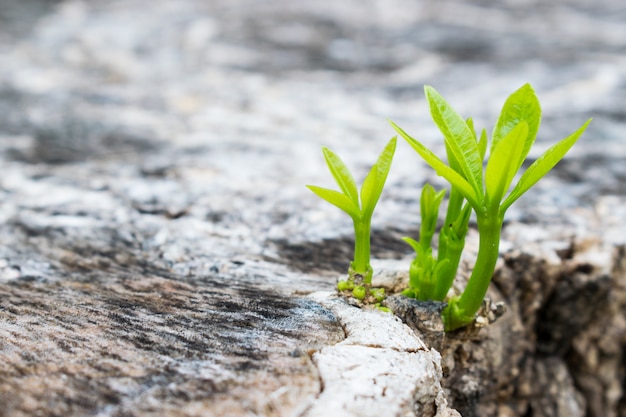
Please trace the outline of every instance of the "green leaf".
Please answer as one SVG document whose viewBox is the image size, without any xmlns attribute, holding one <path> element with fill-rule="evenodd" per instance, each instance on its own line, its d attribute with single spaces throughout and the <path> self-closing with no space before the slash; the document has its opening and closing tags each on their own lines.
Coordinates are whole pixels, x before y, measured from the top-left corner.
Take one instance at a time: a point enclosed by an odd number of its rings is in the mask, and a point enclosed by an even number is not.
<svg viewBox="0 0 626 417">
<path fill-rule="evenodd" d="M 360 218 L 360 213 L 359 209 L 349 197 L 337 191 L 311 185 L 307 185 L 307 189 L 308 188 L 318 196 L 328 202 L 334 205 L 345 212 L 349 215 L 356 221 Z"/>
<path fill-rule="evenodd" d="M 418 255 L 422 253 L 423 255 L 423 250 L 419 242 L 409 237 L 402 237 L 401 239 L 410 245 Z"/>
<path fill-rule="evenodd" d="M 363 182 L 361 189 L 361 197 L 363 209 L 362 208 L 363 218 L 369 218 L 373 213 L 373 211 L 382 190 L 382 186 L 379 185 L 378 176 L 378 168 L 377 164 L 374 164 Z"/>
<path fill-rule="evenodd" d="M 528 133 L 528 124 L 523 120 L 502 139 L 498 143 L 493 149 L 488 161 L 485 173 L 485 181 L 488 204 L 498 207 L 500 203 L 510 186 L 517 171 L 516 161 L 518 161 L 523 150 L 524 143 Z"/>
<path fill-rule="evenodd" d="M 421 218 L 420 235 L 420 243 L 425 247 L 430 247 L 437 224 L 440 205 L 446 192 L 445 188 L 437 193 L 430 184 L 426 184 L 422 190 L 420 201 L 420 214 Z"/>
<path fill-rule="evenodd" d="M 532 87 L 527 83 L 520 88 L 508 97 L 504 104 L 499 117 L 494 127 L 492 135 L 492 151 L 503 138 L 521 122 L 524 121 L 528 124 L 528 133 L 520 159 L 515 164 L 518 171 L 529 152 L 536 138 L 537 132 L 539 128 L 541 117 L 541 110 L 539 102 Z"/>
<path fill-rule="evenodd" d="M 462 175 L 464 175 L 461 165 L 455 155 L 453 151 L 453 150 L 448 142 L 445 142 L 446 155 L 448 160 L 448 165 L 457 172 Z"/>
<path fill-rule="evenodd" d="M 426 97 L 429 103 L 431 114 L 433 119 L 444 136 L 444 140 L 448 143 L 451 149 L 459 163 L 464 176 L 474 190 L 477 196 L 482 196 L 483 192 L 482 182 L 482 171 L 483 169 L 477 142 L 474 137 L 474 133 L 467 124 L 452 108 L 436 90 L 430 86 L 426 86 L 425 91 Z"/>
<path fill-rule="evenodd" d="M 445 188 L 438 192 L 429 184 L 425 184 L 422 190 L 420 201 L 420 206 L 422 217 L 426 216 L 432 219 L 432 218 L 436 219 L 438 215 L 439 207 L 441 203 L 446 192 Z"/>
<path fill-rule="evenodd" d="M 449 231 L 450 233 L 449 237 L 456 242 L 460 241 L 464 241 L 468 231 L 469 225 L 469 221 L 471 214 L 471 207 L 469 204 L 465 204 L 462 209 L 458 216 L 452 224 Z"/>
<path fill-rule="evenodd" d="M 478 142 L 478 146 L 481 159 L 481 161 L 484 160 L 486 152 L 488 140 L 487 133 L 485 129 L 483 129 L 479 140 Z"/>
<path fill-rule="evenodd" d="M 474 123 L 472 118 L 467 118 L 466 122 L 468 126 L 471 130 L 473 134 L 474 138 L 478 145 L 480 155 L 483 160 L 486 152 L 487 138 L 486 129 L 482 129 L 480 139 L 476 134 Z"/>
<path fill-rule="evenodd" d="M 327 164 L 336 182 L 347 197 L 358 207 L 359 205 L 357 185 L 350 171 L 339 157 L 327 147 L 323 147 L 322 151 Z"/>
<path fill-rule="evenodd" d="M 473 136 L 476 142 L 478 140 L 476 136 L 475 127 L 473 121 L 474 120 L 470 117 L 466 119 L 465 120 L 465 121 Z"/>
<path fill-rule="evenodd" d="M 502 205 L 500 210 L 502 216 L 508 207 L 550 171 L 564 156 L 577 141 L 590 123 L 592 119 L 589 119 L 576 131 L 550 148 L 531 165 L 522 176 L 517 184 Z"/>
<path fill-rule="evenodd" d="M 435 170 L 437 174 L 443 177 L 455 187 L 458 191 L 474 208 L 478 209 L 481 207 L 480 200 L 475 191 L 465 178 L 443 162 L 431 151 L 419 142 L 410 136 L 398 126 L 394 122 L 389 122 L 392 126 L 427 163 Z"/>
<path fill-rule="evenodd" d="M 371 169 L 363 183 L 361 190 L 362 212 L 364 217 L 371 216 L 383 190 L 391 165 L 395 151 L 397 142 L 397 138 L 393 137 L 387 144 L 381 153 L 377 161 Z"/>
</svg>

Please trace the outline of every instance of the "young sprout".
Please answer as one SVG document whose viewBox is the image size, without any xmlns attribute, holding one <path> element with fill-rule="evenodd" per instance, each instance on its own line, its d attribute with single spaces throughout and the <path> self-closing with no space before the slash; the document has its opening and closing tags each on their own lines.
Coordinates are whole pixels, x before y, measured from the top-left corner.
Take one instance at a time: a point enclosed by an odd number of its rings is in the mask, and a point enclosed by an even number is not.
<svg viewBox="0 0 626 417">
<path fill-rule="evenodd" d="M 403 295 L 425 301 L 430 300 L 443 301 L 451 287 L 457 271 L 467 232 L 471 208 L 467 203 L 462 207 L 463 197 L 453 189 L 449 201 L 445 223 L 440 232 L 437 259 L 433 255 L 431 245 L 436 229 L 440 205 L 447 190 L 436 192 L 431 185 L 427 184 L 423 187 L 420 202 L 420 212 L 421 216 L 420 241 L 418 242 L 408 237 L 403 238 L 416 252 L 416 256 L 410 267 L 410 273 L 409 288 L 403 291 Z"/>
<path fill-rule="evenodd" d="M 463 293 L 448 300 L 448 305 L 442 314 L 446 330 L 455 330 L 472 322 L 483 301 L 493 274 L 497 260 L 501 230 L 506 210 L 555 166 L 580 137 L 589 124 L 589 120 L 573 133 L 550 148 L 530 165 L 510 192 L 511 185 L 534 143 L 541 119 L 541 109 L 535 93 L 529 84 L 525 84 L 506 100 L 492 133 L 490 155 L 484 168 L 483 163 L 486 145 L 486 135 L 484 131 L 478 141 L 471 121 L 462 119 L 433 87 L 426 86 L 425 91 L 432 118 L 443 135 L 448 155 L 448 165 L 421 143 L 413 138 L 392 122 L 394 128 L 440 176 L 444 177 L 475 212 L 479 234 L 479 248 L 474 269 Z M 463 226 L 459 224 L 442 232 L 448 245 L 463 234 Z M 460 207 L 462 201 L 454 204 Z"/>
<path fill-rule="evenodd" d="M 422 224 L 420 230 L 420 241 L 422 249 L 417 248 L 413 239 L 404 238 L 416 251 L 417 255 L 411 265 L 410 272 L 409 288 L 403 292 L 404 295 L 421 300 L 430 300 L 443 301 L 451 288 L 456 275 L 461 256 L 465 243 L 471 211 L 471 206 L 466 202 L 462 195 L 455 186 L 451 187 L 447 211 L 444 224 L 440 231 L 437 259 L 432 255 L 431 242 L 436 229 L 439 207 L 445 193 L 445 189 L 436 194 L 431 185 L 426 185 L 422 191 L 422 195 L 420 199 Z M 459 173 L 461 168 L 450 146 L 446 145 L 446 152 L 450 166 Z M 486 131 L 483 130 L 480 140 L 474 135 L 482 160 L 486 151 L 487 141 Z M 468 118 L 466 122 L 474 134 L 473 122 Z"/>
<path fill-rule="evenodd" d="M 422 190 L 420 201 L 420 207 L 421 223 L 419 237 L 419 242 L 409 237 L 404 237 L 403 240 L 409 244 L 416 252 L 416 257 L 412 262 L 410 268 L 410 273 L 409 288 L 402 292 L 404 295 L 424 301 L 436 299 L 436 287 L 438 283 L 442 281 L 440 275 L 443 267 L 448 263 L 448 259 L 443 259 L 439 263 L 433 256 L 431 247 L 432 239 L 435 233 L 438 219 L 439 207 L 443 199 L 446 190 L 436 191 L 430 184 L 426 184 Z"/>
<path fill-rule="evenodd" d="M 390 169 L 396 146 L 396 136 L 390 140 L 369 172 L 364 181 L 359 194 L 355 180 L 348 169 L 339 157 L 328 148 L 323 147 L 323 154 L 330 171 L 342 192 L 310 185 L 306 186 L 321 198 L 341 209 L 352 218 L 355 232 L 355 241 L 354 258 L 349 267 L 348 280 L 338 282 L 339 291 L 351 290 L 354 297 L 361 300 L 371 296 L 375 302 L 380 302 L 384 297 L 384 292 L 380 289 L 371 289 L 371 282 L 373 273 L 370 263 L 370 240 L 371 220 L 373 212 L 381 194 Z"/>
</svg>

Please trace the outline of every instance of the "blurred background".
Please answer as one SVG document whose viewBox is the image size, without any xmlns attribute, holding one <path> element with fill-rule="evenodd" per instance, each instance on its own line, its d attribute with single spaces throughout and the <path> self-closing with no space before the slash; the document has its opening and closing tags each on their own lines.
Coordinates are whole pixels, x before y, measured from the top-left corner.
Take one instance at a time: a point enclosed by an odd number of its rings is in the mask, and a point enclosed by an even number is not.
<svg viewBox="0 0 626 417">
<path fill-rule="evenodd" d="M 0 143 L 5 159 L 33 164 L 65 165 L 96 161 L 105 167 L 140 166 L 147 172 L 166 172 L 173 163 L 179 171 L 196 167 L 214 187 L 232 191 L 246 187 L 281 194 L 269 183 L 296 188 L 312 202 L 301 184 L 328 181 L 318 147 L 328 144 L 361 174 L 393 132 L 385 121 L 390 118 L 414 135 L 441 151 L 441 142 L 424 106 L 423 84 L 436 87 L 462 115 L 474 117 L 477 127 L 491 129 L 504 98 L 527 81 L 535 87 L 544 110 L 543 122 L 532 158 L 594 116 L 588 132 L 556 174 L 569 183 L 575 199 L 560 198 L 558 204 L 578 204 L 602 194 L 626 194 L 626 149 L 623 145 L 626 111 L 626 4 L 616 0 L 583 1 L 342 0 L 291 1 L 285 0 L 112 0 L 104 1 L 0 0 Z M 415 155 L 406 149 L 398 155 L 390 183 L 422 183 L 426 174 Z M 576 184 L 594 182 L 593 192 Z"/>
<path fill-rule="evenodd" d="M 600 119 L 593 125 L 614 124 L 624 119 L 626 39 L 626 8 L 620 0 L 580 1 L 425 1 L 391 0 L 342 1 L 232 0 L 88 1 L 4 0 L 0 1 L 0 88 L 0 130 L 15 132 L 36 121 L 34 106 L 50 106 L 45 113 L 78 112 L 83 108 L 114 106 L 124 112 L 124 103 L 132 102 L 137 107 L 181 115 L 178 120 L 193 124 L 194 118 L 215 117 L 215 128 L 229 136 L 244 123 L 254 130 L 261 121 L 251 114 L 257 105 L 261 112 L 285 121 L 294 135 L 302 114 L 333 119 L 346 119 L 359 112 L 356 102 L 346 106 L 342 99 L 358 101 L 368 96 L 371 106 L 389 106 L 368 111 L 404 119 L 403 109 L 410 106 L 410 113 L 418 113 L 414 103 L 422 100 L 422 84 L 433 84 L 463 112 L 471 112 L 475 118 L 492 117 L 505 96 L 526 81 L 536 87 L 548 116 L 547 129 L 572 129 L 568 115 L 582 112 Z M 367 131 L 371 121 L 351 120 Z M 596 131 L 597 138 L 620 131 Z M 269 82 L 275 85 L 275 91 L 265 91 Z M 159 128 L 158 136 L 171 136 Z"/>
<path fill-rule="evenodd" d="M 205 335 L 207 322 L 230 323 L 230 310 L 270 309 L 268 315 L 255 313 L 253 327 L 271 325 L 276 307 L 263 294 L 293 294 L 334 288 L 337 275 L 345 272 L 352 250 L 352 226 L 347 216 L 312 195 L 304 184 L 334 187 L 319 148 L 327 145 L 343 158 L 360 182 L 393 131 L 386 121 L 390 119 L 443 156 L 443 143 L 424 103 L 423 86 L 430 83 L 465 117 L 473 116 L 477 128 L 490 130 L 506 97 L 526 82 L 533 84 L 543 108 L 542 124 L 530 161 L 592 116 L 595 120 L 563 162 L 506 212 L 512 239 L 499 247 L 503 253 L 523 241 L 558 240 L 558 245 L 536 253 L 549 258 L 556 246 L 568 258 L 575 242 L 600 241 L 610 248 L 590 261 L 610 259 L 614 246 L 626 244 L 626 3 L 622 0 L 123 0 L 0 0 L 0 287 L 19 308 L 10 310 L 26 329 L 9 341 L 26 353 L 8 356 L 20 373 L 35 372 L 36 388 L 13 378 L 7 400 L 37 402 L 43 411 L 54 405 L 73 404 L 73 389 L 132 410 L 164 404 L 177 409 L 194 396 L 161 397 L 156 403 L 134 394 L 144 386 L 167 392 L 176 380 L 163 365 L 162 351 L 177 359 L 178 339 L 160 336 L 192 332 L 180 355 L 219 356 L 238 334 L 235 350 L 290 352 L 294 347 L 270 331 L 261 339 L 250 332 L 248 316 L 220 337 L 206 336 L 208 347 L 195 343 L 196 335 Z M 380 259 L 410 256 L 411 249 L 398 238 L 416 233 L 419 222 L 419 193 L 422 183 L 443 184 L 405 143 L 399 143 L 391 172 L 373 220 L 373 257 Z M 615 321 L 599 319 L 588 326 L 605 338 L 607 348 L 580 347 L 588 354 L 600 387 L 586 398 L 602 404 L 589 416 L 604 417 L 611 408 L 626 416 L 624 393 L 623 285 L 616 283 L 605 306 L 575 293 L 589 315 L 615 308 Z M 110 398 L 108 384 L 88 385 L 80 367 L 73 374 L 55 363 L 93 363 L 93 375 L 101 375 L 102 364 L 112 353 L 100 339 L 117 341 L 136 334 L 139 321 L 146 323 L 143 340 L 155 351 L 153 379 L 135 376 L 139 388 Z M 163 322 L 160 308 L 134 319 L 138 293 L 155 294 L 155 303 L 168 303 L 164 296 L 178 288 L 178 281 L 192 285 L 174 301 L 182 306 L 181 320 L 162 332 L 151 324 Z M 51 350 L 41 340 L 56 340 L 69 317 L 90 318 L 105 334 L 74 348 Z M 528 300 L 532 311 L 543 307 L 541 284 L 529 269 Z M 31 349 L 52 364 L 48 374 L 33 364 Z M 588 365 L 575 355 L 568 365 L 586 378 Z M 131 371 L 146 358 L 142 345 L 129 357 Z M 298 308 L 282 307 L 306 323 L 312 317 Z M 126 309 L 117 324 L 102 311 Z M 565 340 L 580 334 L 563 319 Z M 608 288 L 606 279 L 588 282 L 591 289 Z M 221 292 L 227 300 L 207 313 Z M 65 334 L 71 342 L 76 333 L 69 327 Z M 22 350 L 24 334 L 33 341 Z"/>
</svg>

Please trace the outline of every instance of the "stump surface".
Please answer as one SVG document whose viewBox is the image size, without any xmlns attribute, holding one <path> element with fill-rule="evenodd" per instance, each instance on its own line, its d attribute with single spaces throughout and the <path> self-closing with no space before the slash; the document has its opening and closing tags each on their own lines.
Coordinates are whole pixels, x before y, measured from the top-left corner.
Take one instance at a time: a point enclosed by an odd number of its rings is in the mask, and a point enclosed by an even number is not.
<svg viewBox="0 0 626 417">
<path fill-rule="evenodd" d="M 624 9 L 618 0 L 597 2 L 505 3 L 473 1 L 335 1 L 173 0 L 158 1 L 4 0 L 0 14 L 0 416 L 317 416 L 331 409 L 339 416 L 409 416 L 497 416 L 568 416 L 625 417 L 626 309 L 624 246 L 626 233 L 625 96 L 626 77 Z M 473 333 L 450 335 L 410 329 L 412 317 L 424 317 L 406 307 L 405 325 L 395 318 L 347 306 L 329 295 L 353 255 L 350 219 L 310 194 L 304 184 L 333 185 L 319 149 L 325 144 L 340 154 L 360 182 L 393 131 L 385 122 L 389 117 L 443 156 L 444 147 L 424 104 L 422 85 L 431 83 L 463 114 L 473 116 L 477 127 L 491 126 L 504 98 L 526 81 L 534 85 L 545 111 L 532 159 L 593 115 L 590 129 L 563 162 L 510 210 L 501 245 L 501 261 L 488 296 L 507 305 L 507 313 L 494 324 Z M 443 185 L 410 148 L 400 143 L 388 183 L 373 219 L 372 249 L 376 271 L 401 279 L 411 259 L 410 248 L 398 239 L 418 233 L 419 188 L 426 182 Z M 471 241 L 461 275 L 466 275 L 473 261 Z"/>
</svg>

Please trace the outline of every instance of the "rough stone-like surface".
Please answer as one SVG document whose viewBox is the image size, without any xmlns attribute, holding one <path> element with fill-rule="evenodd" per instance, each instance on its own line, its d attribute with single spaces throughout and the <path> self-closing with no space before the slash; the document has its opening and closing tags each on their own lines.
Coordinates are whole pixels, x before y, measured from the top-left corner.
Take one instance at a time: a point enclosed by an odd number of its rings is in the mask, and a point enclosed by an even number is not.
<svg viewBox="0 0 626 417">
<path fill-rule="evenodd" d="M 595 212 L 580 210 L 570 218 L 578 221 L 578 235 L 562 235 L 555 226 L 514 223 L 505 228 L 503 246 L 515 247 L 504 254 L 489 293 L 491 300 L 484 312 L 499 316 L 496 300 L 507 306 L 507 310 L 498 320 L 487 326 L 479 325 L 447 334 L 442 332 L 436 321 L 438 305 L 391 297 L 386 302 L 429 346 L 436 347 L 442 355 L 443 381 L 450 402 L 465 416 L 619 416 L 619 400 L 624 398 L 624 344 L 626 340 L 626 305 L 623 286 L 626 279 L 624 264 L 626 260 L 623 244 L 615 246 L 605 240 L 611 228 L 623 229 L 624 223 L 613 223 L 602 215 L 601 207 L 606 208 L 619 200 L 601 199 Z M 468 254 L 475 253 L 475 240 L 469 239 Z M 615 204 L 610 211 L 618 212 L 622 209 Z M 494 319 L 485 313 L 486 322 Z"/>
<path fill-rule="evenodd" d="M 460 416 L 457 412 L 448 408 L 440 382 L 441 378 L 440 357 L 437 351 L 428 348 L 411 329 L 403 324 L 393 315 L 375 310 L 362 310 L 348 305 L 340 299 L 333 299 L 323 294 L 315 298 L 333 312 L 343 324 L 346 332 L 346 339 L 336 345 L 325 347 L 313 356 L 313 361 L 319 370 L 324 390 L 304 416 L 311 417 L 334 415 L 344 415 L 348 416 L 413 415 L 428 417 L 447 417 Z"/>
<path fill-rule="evenodd" d="M 385 415 L 453 414 L 446 402 L 466 416 L 626 416 L 626 269 L 624 257 L 626 214 L 626 122 L 626 15 L 619 1 L 446 1 L 370 0 L 362 1 L 148 0 L 3 0 L 0 12 L 0 416 L 303 416 L 347 398 L 341 390 L 333 399 L 323 384 L 348 379 L 347 360 L 327 363 L 324 353 L 358 351 L 391 366 L 415 366 L 432 385 L 396 386 L 423 380 L 392 371 L 381 380 L 394 395 Z M 319 148 L 330 145 L 354 171 L 359 182 L 392 132 L 385 120 L 390 118 L 443 154 L 442 140 L 427 115 L 421 86 L 432 83 L 462 114 L 474 117 L 477 127 L 490 126 L 505 96 L 525 82 L 534 84 L 544 108 L 543 123 L 531 159 L 593 115 L 589 131 L 556 170 L 510 209 L 501 249 L 502 259 L 489 297 L 507 303 L 507 313 L 494 324 L 441 347 L 442 361 L 431 348 L 368 346 L 366 331 L 358 341 L 343 330 L 359 323 L 340 313 L 339 307 L 309 298 L 310 293 L 331 290 L 351 257 L 351 226 L 346 216 L 315 198 L 303 184 L 331 185 Z M 411 249 L 398 239 L 418 231 L 419 188 L 425 181 L 442 184 L 408 147 L 400 143 L 388 184 L 374 217 L 372 248 L 378 270 L 407 267 Z M 349 407 L 381 407 L 379 386 L 366 385 L 369 397 Z M 392 274 L 388 286 L 397 289 L 400 275 Z M 460 278 L 472 267 L 471 249 Z"/>
</svg>

